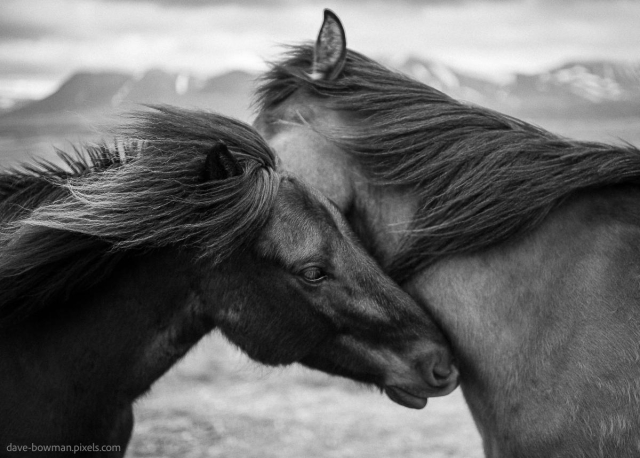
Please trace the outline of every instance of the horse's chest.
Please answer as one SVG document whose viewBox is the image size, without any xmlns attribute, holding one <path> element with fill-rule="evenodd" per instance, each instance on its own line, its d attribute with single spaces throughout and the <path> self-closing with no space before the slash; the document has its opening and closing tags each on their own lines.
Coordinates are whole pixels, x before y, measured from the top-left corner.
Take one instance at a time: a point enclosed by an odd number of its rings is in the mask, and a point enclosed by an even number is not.
<svg viewBox="0 0 640 458">
<path fill-rule="evenodd" d="M 452 341 L 460 366 L 463 391 L 483 437 L 487 456 L 549 457 L 556 456 L 638 456 L 640 440 L 640 362 L 639 262 L 627 253 L 635 253 L 635 247 L 624 248 L 629 238 L 610 232 L 568 230 L 562 237 L 556 233 L 540 233 L 521 244 L 476 256 L 445 261 L 413 281 L 409 288 L 434 315 Z"/>
</svg>

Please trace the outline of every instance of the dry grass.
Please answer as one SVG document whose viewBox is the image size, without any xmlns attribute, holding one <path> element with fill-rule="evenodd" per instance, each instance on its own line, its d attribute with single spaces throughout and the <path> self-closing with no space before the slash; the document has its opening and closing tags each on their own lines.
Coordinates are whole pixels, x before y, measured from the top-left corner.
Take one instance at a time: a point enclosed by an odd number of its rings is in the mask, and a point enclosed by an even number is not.
<svg viewBox="0 0 640 458">
<path fill-rule="evenodd" d="M 432 399 L 424 410 L 413 411 L 394 404 L 381 394 L 351 382 L 299 367 L 280 369 L 261 369 L 227 344 L 222 337 L 215 335 L 206 340 L 169 374 L 159 381 L 149 396 L 136 405 L 136 427 L 127 457 L 233 457 L 252 458 L 276 457 L 280 458 L 347 457 L 458 457 L 470 458 L 482 456 L 480 440 L 459 391 L 446 398 Z"/>
</svg>

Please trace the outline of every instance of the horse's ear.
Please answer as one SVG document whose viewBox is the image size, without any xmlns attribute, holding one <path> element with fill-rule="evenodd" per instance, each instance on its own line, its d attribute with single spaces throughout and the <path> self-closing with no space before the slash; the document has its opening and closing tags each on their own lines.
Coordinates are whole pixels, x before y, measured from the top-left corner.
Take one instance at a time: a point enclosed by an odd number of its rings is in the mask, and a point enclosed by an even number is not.
<svg viewBox="0 0 640 458">
<path fill-rule="evenodd" d="M 346 39 L 344 29 L 338 17 L 330 9 L 324 9 L 324 21 L 320 30 L 314 49 L 313 62 L 310 77 L 315 80 L 334 80 L 339 76 L 345 64 L 347 52 L 346 43 Z"/>
<path fill-rule="evenodd" d="M 208 152 L 205 161 L 203 176 L 203 181 L 222 180 L 239 175 L 243 173 L 242 167 L 229 151 L 226 145 L 220 142 L 215 144 Z"/>
</svg>

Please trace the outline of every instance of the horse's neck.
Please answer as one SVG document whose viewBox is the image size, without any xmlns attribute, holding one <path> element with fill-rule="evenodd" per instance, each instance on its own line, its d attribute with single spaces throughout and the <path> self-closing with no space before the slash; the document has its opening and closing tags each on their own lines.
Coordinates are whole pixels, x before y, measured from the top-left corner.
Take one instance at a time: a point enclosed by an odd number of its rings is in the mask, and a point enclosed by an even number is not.
<svg viewBox="0 0 640 458">
<path fill-rule="evenodd" d="M 407 287 L 435 316 L 451 339 L 459 360 L 465 395 L 492 456 L 544 456 L 543 448 L 564 437 L 562 444 L 587 443 L 594 438 L 583 436 L 587 430 L 601 432 L 605 423 L 612 437 L 624 433 L 619 428 L 638 427 L 637 410 L 640 406 L 640 368 L 636 362 L 640 351 L 640 308 L 637 303 L 640 293 L 637 278 L 640 271 L 640 194 L 637 190 L 619 189 L 584 194 L 571 199 L 552 214 L 540 228 L 523 238 L 473 256 L 462 256 L 441 262 L 413 278 Z"/>
<path fill-rule="evenodd" d="M 88 340 L 93 336 L 99 335 L 103 342 L 91 342 L 98 352 L 105 350 L 102 370 L 117 369 L 113 375 L 121 380 L 113 380 L 129 397 L 137 397 L 142 393 L 180 358 L 205 334 L 212 329 L 213 324 L 198 313 L 201 304 L 197 289 L 199 273 L 193 269 L 192 256 L 185 256 L 174 250 L 160 250 L 159 252 L 131 258 L 123 262 L 121 269 L 116 268 L 114 274 L 89 293 L 74 299 L 70 310 L 76 315 L 75 330 L 67 334 L 74 341 L 79 333 Z"/>
<path fill-rule="evenodd" d="M 0 353 L 3 361 L 13 367 L 14 371 L 3 371 L 0 382 L 4 392 L 13 391 L 15 400 L 43 396 L 39 407 L 51 409 L 50 417 L 77 422 L 84 417 L 88 423 L 119 415 L 119 411 L 143 393 L 205 334 L 212 329 L 213 323 L 202 314 L 196 287 L 198 279 L 189 259 L 183 259 L 179 253 L 164 250 L 160 253 L 142 255 L 126 259 L 101 283 L 86 293 L 80 293 L 48 315 L 15 327 L 0 339 Z M 47 418 L 46 413 L 33 413 L 33 418 Z M 99 429 L 99 424 L 88 428 Z"/>
<path fill-rule="evenodd" d="M 347 220 L 367 249 L 382 266 L 388 266 L 395 253 L 399 251 L 406 231 L 409 227 L 417 209 L 417 199 L 390 187 L 381 187 L 369 184 L 365 179 L 354 180 L 356 201 L 346 213 Z"/>
</svg>

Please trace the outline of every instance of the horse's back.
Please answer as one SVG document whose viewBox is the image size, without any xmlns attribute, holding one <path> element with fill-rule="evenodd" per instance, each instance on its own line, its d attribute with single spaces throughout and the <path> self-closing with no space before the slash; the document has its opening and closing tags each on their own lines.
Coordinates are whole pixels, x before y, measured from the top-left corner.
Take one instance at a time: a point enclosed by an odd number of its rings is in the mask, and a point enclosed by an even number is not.
<svg viewBox="0 0 640 458">
<path fill-rule="evenodd" d="M 640 192 L 634 188 L 620 187 L 586 192 L 571 198 L 555 211 L 538 230 L 520 239 L 474 256 L 460 257 L 442 262 L 413 281 L 411 287 L 440 314 L 439 321 L 452 326 L 447 335 L 454 335 L 464 380 L 463 389 L 484 437 L 488 456 L 637 456 L 640 452 L 640 283 Z"/>
</svg>

